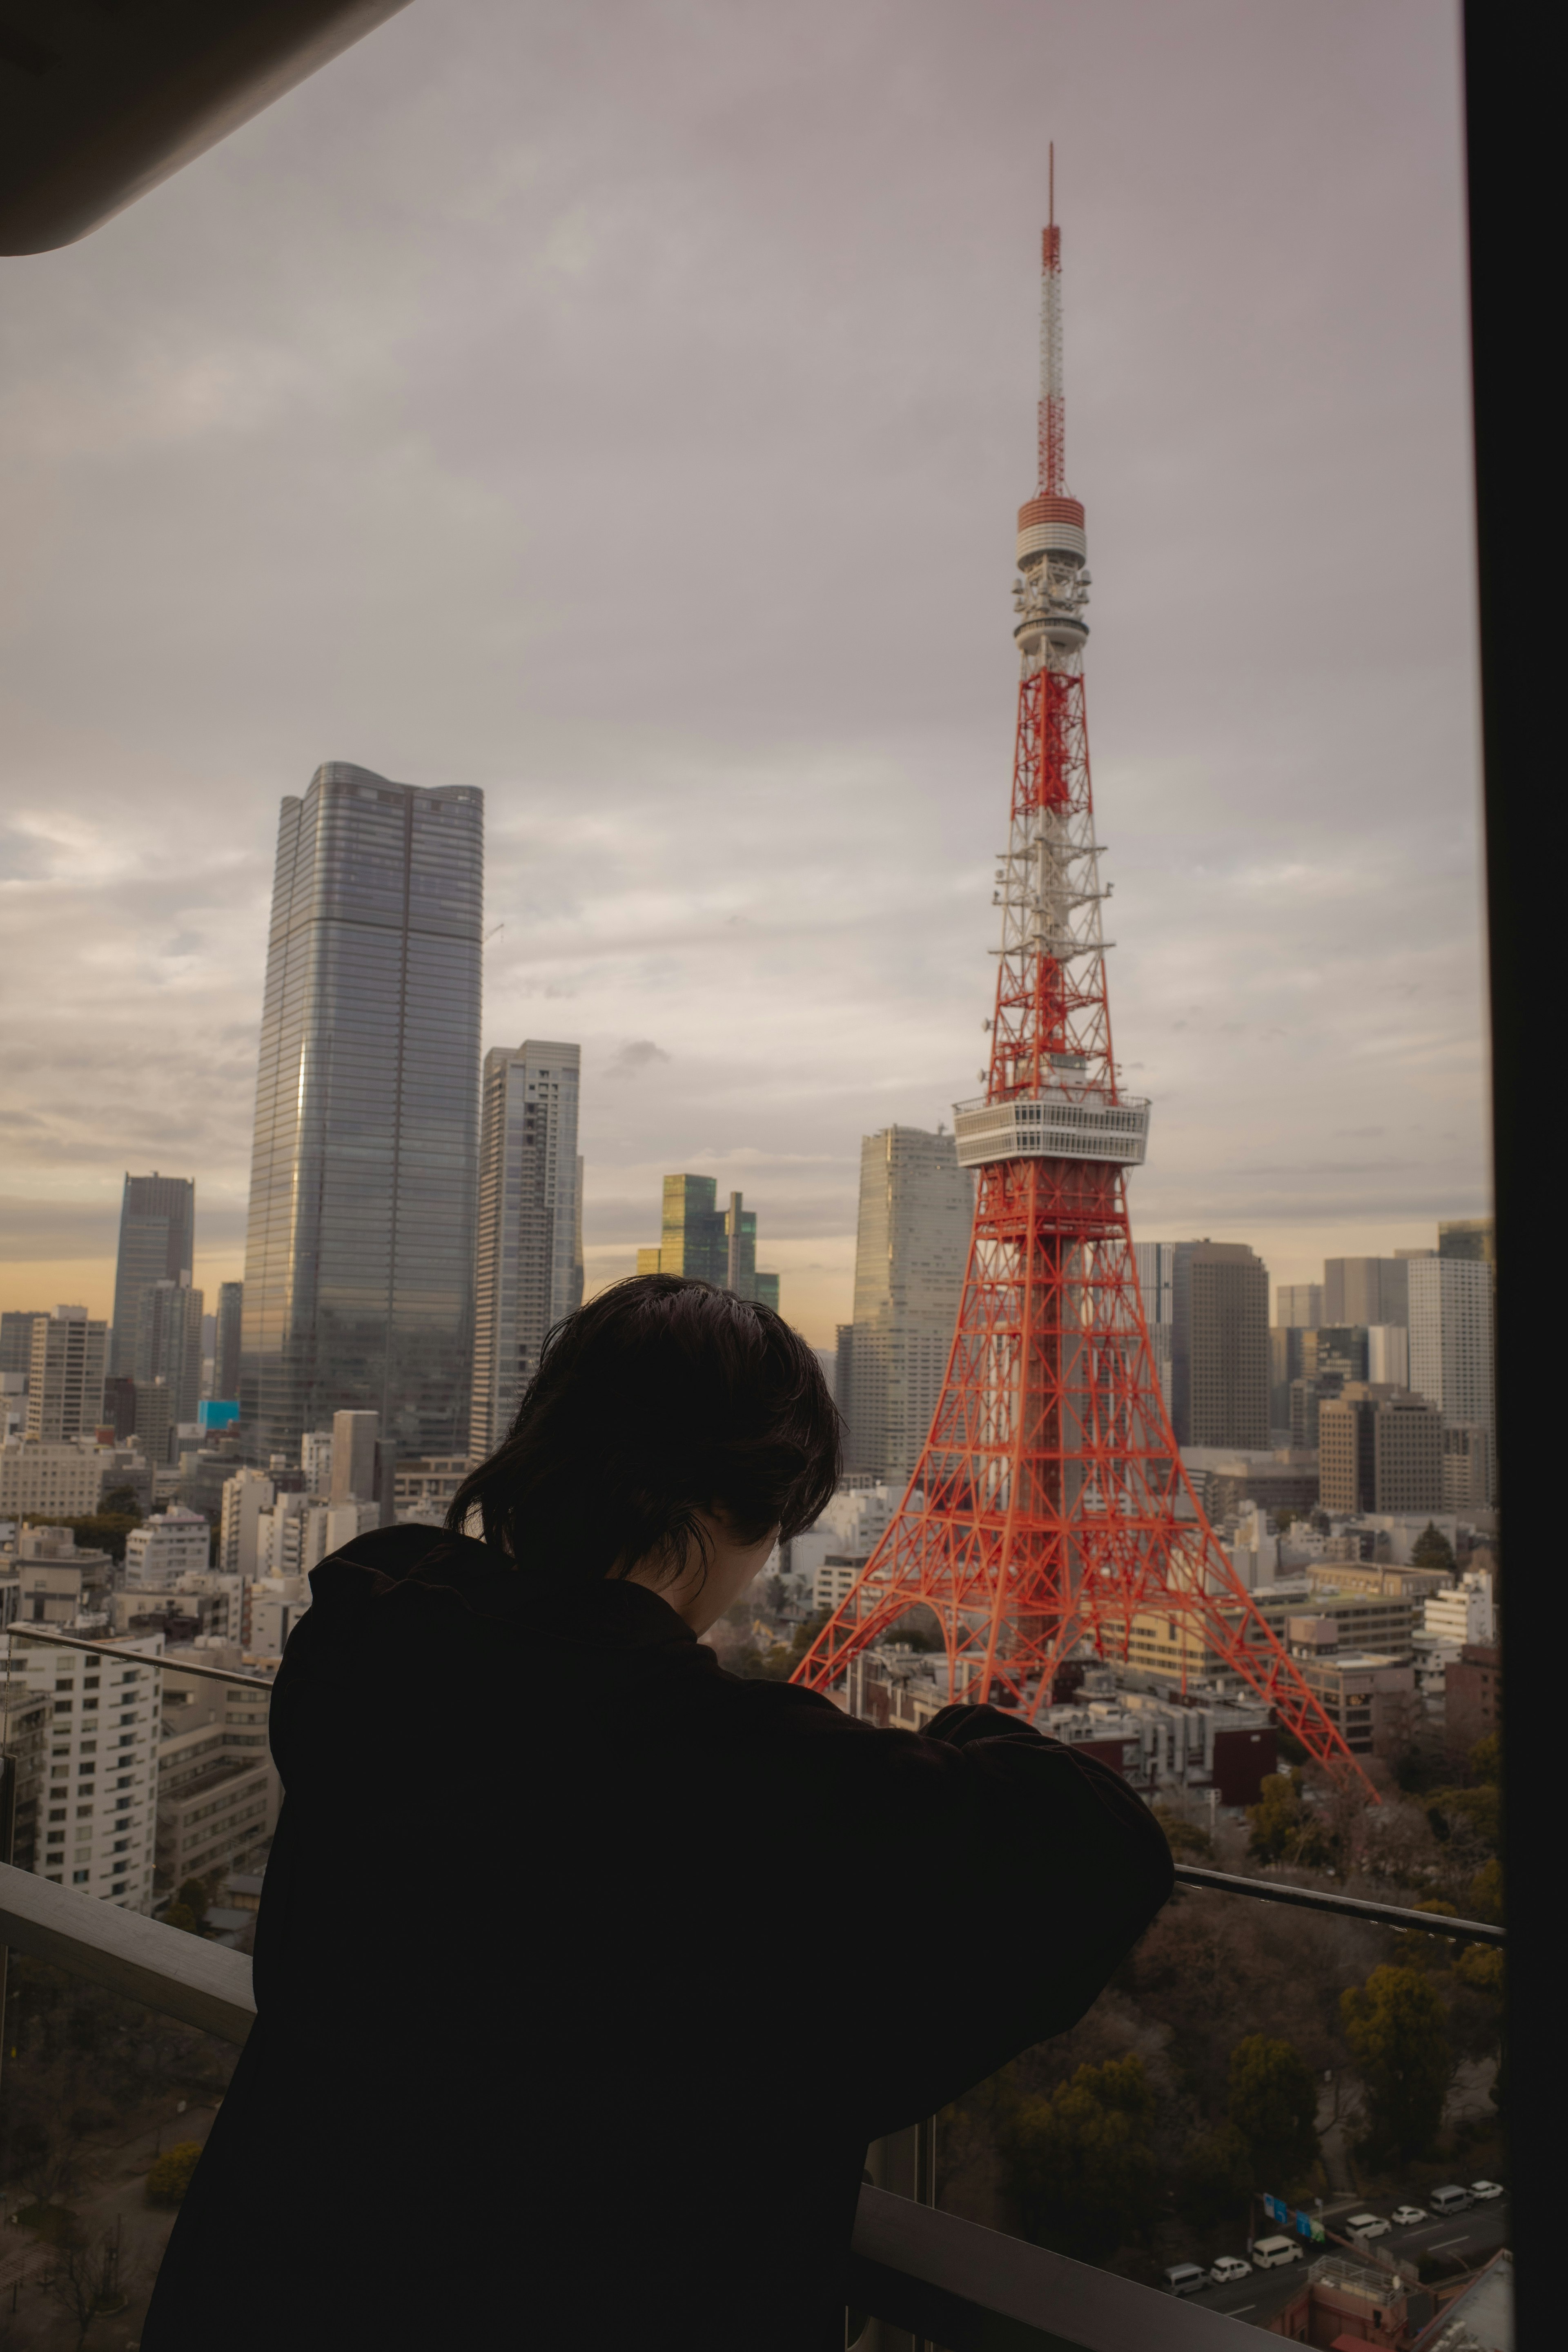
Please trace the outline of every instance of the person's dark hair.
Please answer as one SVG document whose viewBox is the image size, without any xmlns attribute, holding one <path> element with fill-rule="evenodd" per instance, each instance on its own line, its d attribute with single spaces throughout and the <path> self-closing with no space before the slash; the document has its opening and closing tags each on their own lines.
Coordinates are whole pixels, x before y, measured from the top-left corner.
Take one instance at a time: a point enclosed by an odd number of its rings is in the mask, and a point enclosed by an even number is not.
<svg viewBox="0 0 1568 2352">
<path fill-rule="evenodd" d="M 816 1355 L 773 1311 L 698 1280 L 657 1275 L 634 1276 L 612 1286 L 552 1329 L 507 1438 L 460 1486 L 447 1511 L 447 1528 L 459 1533 L 477 1507 L 485 1540 L 530 1571 L 594 1580 L 625 1572 L 641 1559 L 664 1558 L 675 1575 L 693 1545 L 707 1551 L 696 1513 L 720 1505 L 742 1540 L 757 1540 L 776 1524 L 785 1540 L 815 1521 L 837 1483 L 841 1423 Z"/>
</svg>

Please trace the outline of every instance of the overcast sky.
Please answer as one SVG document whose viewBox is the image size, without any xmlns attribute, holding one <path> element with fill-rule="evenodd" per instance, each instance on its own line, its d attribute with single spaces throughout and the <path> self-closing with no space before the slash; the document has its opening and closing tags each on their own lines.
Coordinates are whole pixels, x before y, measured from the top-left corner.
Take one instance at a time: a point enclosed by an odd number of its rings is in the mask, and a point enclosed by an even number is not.
<svg viewBox="0 0 1568 2352">
<path fill-rule="evenodd" d="M 1131 1184 L 1137 1234 L 1250 1241 L 1280 1281 L 1314 1276 L 1323 1256 L 1431 1242 L 1436 1218 L 1488 1207 L 1457 22 L 1431 0 L 416 0 L 405 14 L 107 228 L 64 252 L 0 264 L 5 1010 L 0 1024 L 3 1304 L 109 1307 L 121 1171 L 196 1177 L 199 1281 L 241 1273 L 257 1032 L 277 804 L 328 757 L 488 794 L 486 1043 L 582 1042 L 590 1280 L 625 1270 L 657 1230 L 661 1172 L 690 1169 L 744 1188 L 789 1313 L 819 1342 L 849 1309 L 859 1138 L 893 1119 L 931 1128 L 976 1087 L 994 973 L 991 872 L 1007 802 L 1016 677 L 1009 593 L 1015 509 L 1033 489 L 1038 244 L 1050 137 L 1064 236 L 1068 480 L 1087 505 L 1092 575 L 1089 705 L 1118 1056 L 1154 1101 L 1149 1163 Z"/>
</svg>

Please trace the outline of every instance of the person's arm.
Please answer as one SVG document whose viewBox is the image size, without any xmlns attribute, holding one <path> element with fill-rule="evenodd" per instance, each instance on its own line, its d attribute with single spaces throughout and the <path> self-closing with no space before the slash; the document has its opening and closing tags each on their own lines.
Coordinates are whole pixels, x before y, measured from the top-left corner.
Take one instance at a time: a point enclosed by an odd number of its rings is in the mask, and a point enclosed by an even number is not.
<svg viewBox="0 0 1568 2352">
<path fill-rule="evenodd" d="M 852 1996 L 871 2030 L 858 2052 L 870 2137 L 921 2120 L 1034 2042 L 1066 2030 L 1081 2017 L 1173 1889 L 1170 1847 L 1149 1809 L 1116 1772 L 987 1706 L 944 1708 L 921 1738 L 882 1733 L 841 1753 L 866 1801 L 862 1826 L 873 1842 L 860 1948 L 879 1957 Z"/>
</svg>

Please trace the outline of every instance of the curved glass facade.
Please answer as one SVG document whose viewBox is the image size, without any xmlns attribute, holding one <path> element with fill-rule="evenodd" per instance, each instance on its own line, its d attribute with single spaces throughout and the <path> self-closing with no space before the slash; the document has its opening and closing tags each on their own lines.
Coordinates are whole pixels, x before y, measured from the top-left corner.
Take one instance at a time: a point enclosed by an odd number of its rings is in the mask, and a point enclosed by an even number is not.
<svg viewBox="0 0 1568 2352">
<path fill-rule="evenodd" d="M 453 1454 L 467 1448 L 472 1347 L 483 856 L 483 793 L 473 788 L 416 789 L 335 761 L 319 769 L 303 798 L 282 802 L 262 1024 L 243 1307 L 241 1401 L 262 1453 L 297 1459 L 300 1436 L 341 1410 L 375 1410 L 399 1454 Z"/>
</svg>

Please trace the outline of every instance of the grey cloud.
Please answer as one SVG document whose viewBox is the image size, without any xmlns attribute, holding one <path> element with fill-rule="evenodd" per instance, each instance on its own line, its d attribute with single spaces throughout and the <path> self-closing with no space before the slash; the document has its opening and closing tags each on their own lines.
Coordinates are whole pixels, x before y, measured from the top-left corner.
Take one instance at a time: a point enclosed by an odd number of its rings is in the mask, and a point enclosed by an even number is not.
<svg viewBox="0 0 1568 2352">
<path fill-rule="evenodd" d="M 1306 1229 L 1465 1212 L 1486 1188 L 1458 93 L 1452 22 L 1419 0 L 1261 10 L 1246 0 L 803 0 L 800 5 L 452 0 L 403 16 L 90 240 L 0 269 L 0 467 L 8 514 L 0 588 L 6 778 L 4 1154 L 17 1194 L 111 1195 L 123 1166 L 182 1163 L 239 1244 L 277 802 L 334 755 L 409 780 L 483 784 L 489 832 L 486 1044 L 567 1030 L 584 1045 L 588 1217 L 647 1238 L 659 1168 L 740 1166 L 770 1232 L 842 1234 L 853 1227 L 858 1137 L 892 1119 L 931 1125 L 969 1091 L 994 973 L 988 869 L 1005 810 L 1015 681 L 1006 593 L 1014 509 L 1032 487 L 1037 233 L 1051 131 L 1065 231 L 1069 477 L 1088 504 L 1095 584 L 1089 665 L 1100 836 L 1109 844 L 1115 1036 L 1154 1099 L 1151 1162 L 1132 1187 L 1140 1223 L 1268 1230 L 1285 1264 Z M 1328 1151 L 1333 1130 L 1381 1121 L 1434 1156 L 1362 1173 Z M 657 1085 L 601 1087 L 629 1037 L 668 1055 Z"/>
<path fill-rule="evenodd" d="M 605 1066 L 605 1075 L 611 1079 L 633 1079 L 653 1065 L 671 1062 L 672 1056 L 651 1040 L 642 1039 L 626 1043 L 613 1055 Z"/>
</svg>

